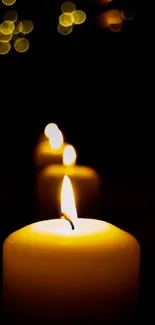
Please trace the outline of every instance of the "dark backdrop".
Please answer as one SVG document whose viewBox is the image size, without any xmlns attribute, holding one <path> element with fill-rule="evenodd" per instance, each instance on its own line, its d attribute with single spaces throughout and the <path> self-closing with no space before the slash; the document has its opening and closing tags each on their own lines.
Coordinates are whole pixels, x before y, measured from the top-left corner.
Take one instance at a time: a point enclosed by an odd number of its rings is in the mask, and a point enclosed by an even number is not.
<svg viewBox="0 0 155 325">
<path fill-rule="evenodd" d="M 34 31 L 29 35 L 30 45 L 29 51 L 21 55 L 12 50 L 8 55 L 0 57 L 1 74 L 0 119 L 1 152 L 0 161 L 0 243 L 2 252 L 2 242 L 9 233 L 27 224 L 37 220 L 34 202 L 34 167 L 32 161 L 33 151 L 38 137 L 46 124 L 52 121 L 57 123 L 69 142 L 77 148 L 78 154 L 78 162 L 93 167 L 101 174 L 103 183 L 103 211 L 100 217 L 132 233 L 139 241 L 141 245 L 141 272 L 140 319 L 151 314 L 152 304 L 152 288 L 154 272 L 153 257 L 155 245 L 154 234 L 155 201 L 154 140 L 154 127 L 153 112 L 151 112 L 145 74 L 146 66 L 144 30 L 144 4 L 142 0 L 133 2 L 136 9 L 136 18 L 130 22 L 126 22 L 121 33 L 112 33 L 98 29 L 95 23 L 95 17 L 104 10 L 91 1 L 76 1 L 78 8 L 86 10 L 88 21 L 71 35 L 64 37 L 57 34 L 56 23 L 60 10 L 61 1 L 47 1 L 43 3 L 28 1 L 17 1 L 14 7 L 19 12 L 19 19 L 31 19 L 34 23 Z M 124 1 L 113 1 L 111 7 L 123 8 Z M 8 9 L 1 4 L 1 15 Z"/>
</svg>

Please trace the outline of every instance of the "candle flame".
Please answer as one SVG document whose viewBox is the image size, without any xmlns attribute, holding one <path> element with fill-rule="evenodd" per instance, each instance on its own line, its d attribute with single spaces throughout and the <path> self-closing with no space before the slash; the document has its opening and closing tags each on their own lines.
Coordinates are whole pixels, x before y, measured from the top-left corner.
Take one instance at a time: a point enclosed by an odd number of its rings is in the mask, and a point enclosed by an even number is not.
<svg viewBox="0 0 155 325">
<path fill-rule="evenodd" d="M 53 123 L 49 123 L 45 128 L 44 132 L 46 136 L 46 137 L 50 139 L 51 138 L 57 133 L 59 129 L 57 125 Z"/>
<path fill-rule="evenodd" d="M 68 216 L 74 224 L 76 222 L 77 218 L 77 213 L 74 196 L 72 185 L 70 180 L 68 176 L 64 176 L 63 183 L 62 182 L 61 199 L 61 209 L 62 215 L 64 214 Z"/>
<path fill-rule="evenodd" d="M 54 135 L 53 133 L 53 136 L 49 139 L 50 145 L 52 149 L 56 149 L 56 150 L 60 148 L 62 146 L 63 142 L 63 137 L 62 133 L 58 128 L 57 133 L 56 131 Z"/>
<path fill-rule="evenodd" d="M 73 146 L 72 145 L 68 145 L 64 148 L 63 157 L 63 161 L 64 165 L 70 166 L 69 165 L 75 164 L 76 158 L 77 157 L 76 152 Z"/>
</svg>

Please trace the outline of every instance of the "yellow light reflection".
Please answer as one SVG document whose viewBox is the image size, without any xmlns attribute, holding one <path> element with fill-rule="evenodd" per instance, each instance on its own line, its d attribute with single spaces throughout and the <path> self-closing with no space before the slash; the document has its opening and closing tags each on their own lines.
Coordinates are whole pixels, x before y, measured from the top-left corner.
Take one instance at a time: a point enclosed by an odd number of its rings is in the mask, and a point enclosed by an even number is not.
<svg viewBox="0 0 155 325">
<path fill-rule="evenodd" d="M 62 13 L 69 12 L 71 13 L 76 10 L 76 6 L 73 2 L 67 1 L 69 2 L 65 2 L 61 5 L 61 9 Z"/>
<path fill-rule="evenodd" d="M 5 35 L 0 32 L 0 42 L 4 43 L 8 43 L 12 38 L 12 34 L 6 35 Z"/>
<path fill-rule="evenodd" d="M 22 53 L 26 52 L 29 48 L 29 41 L 25 38 L 19 38 L 15 41 L 14 46 L 15 50 L 20 53 Z"/>
<path fill-rule="evenodd" d="M 14 22 L 17 21 L 18 17 L 18 13 L 14 10 L 11 10 L 6 13 L 5 14 L 3 17 L 4 21 L 7 20 Z"/>
<path fill-rule="evenodd" d="M 73 146 L 72 145 L 68 145 L 64 148 L 63 157 L 63 164 L 68 166 L 71 165 L 75 164 L 76 158 L 76 152 Z"/>
<path fill-rule="evenodd" d="M 77 213 L 75 204 L 75 200 L 72 186 L 71 182 L 68 176 L 65 176 L 63 180 L 61 194 L 61 209 L 62 215 L 65 214 L 71 219 L 74 224 L 77 220 Z"/>
<path fill-rule="evenodd" d="M 50 139 L 54 134 L 55 136 L 55 132 L 56 134 L 59 129 L 58 126 L 54 123 L 49 123 L 45 128 L 44 133 L 46 137 Z"/>
<path fill-rule="evenodd" d="M 5 35 L 8 35 L 13 33 L 15 26 L 14 28 L 14 23 L 12 21 L 8 20 L 4 21 L 2 24 L 1 22 L 0 28 L 0 32 Z"/>
<path fill-rule="evenodd" d="M 69 35 L 73 30 L 73 26 L 72 25 L 67 27 L 61 26 L 63 25 L 58 24 L 57 28 L 58 32 L 62 35 Z"/>
<path fill-rule="evenodd" d="M 10 50 L 11 48 L 11 46 L 9 42 L 6 43 L 2 42 L 4 43 L 0 42 L 0 54 L 3 55 L 7 54 Z"/>
<path fill-rule="evenodd" d="M 66 13 L 66 12 L 62 14 L 59 16 L 59 24 L 65 27 L 71 26 L 74 22 L 73 14 L 71 13 Z"/>
<path fill-rule="evenodd" d="M 14 21 L 14 28 L 15 26 L 13 33 L 15 35 L 17 35 L 22 32 L 23 26 L 21 22 L 20 21 L 16 21 L 15 23 Z"/>
<path fill-rule="evenodd" d="M 2 3 L 6 5 L 6 6 L 10 6 L 14 4 L 16 1 L 17 0 L 2 0 Z"/>
<path fill-rule="evenodd" d="M 33 27 L 33 22 L 30 20 L 24 20 L 20 23 L 22 26 L 22 33 L 25 34 L 30 34 L 28 33 L 32 32 L 34 25 Z"/>
<path fill-rule="evenodd" d="M 122 16 L 120 11 L 115 9 L 111 9 L 113 10 L 109 10 L 101 14 L 99 18 L 99 23 L 101 27 L 107 28 L 112 31 L 115 32 L 120 31 L 122 26 L 123 20 Z"/>
<path fill-rule="evenodd" d="M 56 133 L 54 134 L 53 135 L 49 140 L 51 148 L 57 150 L 62 146 L 63 142 L 63 137 L 62 132 L 58 129 Z"/>
<path fill-rule="evenodd" d="M 74 23 L 75 24 L 79 25 L 80 24 L 84 23 L 86 19 L 86 13 L 84 11 L 80 10 L 76 10 L 71 14 L 73 15 Z"/>
</svg>

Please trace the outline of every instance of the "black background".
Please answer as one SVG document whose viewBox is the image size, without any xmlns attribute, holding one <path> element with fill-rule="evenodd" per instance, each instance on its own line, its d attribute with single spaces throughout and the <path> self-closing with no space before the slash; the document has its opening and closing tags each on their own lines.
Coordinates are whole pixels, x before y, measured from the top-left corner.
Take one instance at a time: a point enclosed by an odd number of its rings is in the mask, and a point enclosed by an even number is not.
<svg viewBox="0 0 155 325">
<path fill-rule="evenodd" d="M 149 102 L 150 97 L 147 91 L 147 79 L 144 72 L 148 63 L 144 53 L 146 49 L 144 33 L 144 1 L 132 1 L 136 9 L 136 16 L 133 21 L 125 22 L 122 31 L 118 33 L 113 33 L 99 29 L 96 24 L 96 16 L 107 8 L 98 6 L 94 1 L 76 1 L 78 9 L 84 9 L 87 15 L 87 22 L 78 28 L 69 36 L 62 36 L 58 34 L 56 27 L 62 1 L 52 1 L 40 2 L 39 1 L 19 1 L 12 7 L 18 11 L 19 19 L 31 19 L 34 24 L 34 31 L 29 35 L 30 47 L 29 51 L 23 54 L 19 54 L 12 49 L 9 54 L 0 57 L 1 76 L 0 89 L 0 134 L 1 138 L 0 173 L 0 243 L 2 252 L 2 242 L 9 233 L 27 224 L 36 221 L 34 198 L 34 168 L 32 160 L 33 153 L 37 138 L 48 122 L 56 122 L 63 132 L 66 140 L 73 144 L 78 150 L 78 163 L 94 167 L 101 174 L 103 182 L 103 210 L 99 218 L 104 219 L 132 233 L 139 241 L 141 245 L 141 276 L 139 321 L 151 314 L 153 299 L 152 289 L 154 272 L 153 265 L 155 243 L 154 234 L 155 201 L 154 142 L 154 123 L 152 107 Z M 124 8 L 128 1 L 113 1 L 108 8 Z M 8 8 L 1 4 L 1 18 Z"/>
</svg>

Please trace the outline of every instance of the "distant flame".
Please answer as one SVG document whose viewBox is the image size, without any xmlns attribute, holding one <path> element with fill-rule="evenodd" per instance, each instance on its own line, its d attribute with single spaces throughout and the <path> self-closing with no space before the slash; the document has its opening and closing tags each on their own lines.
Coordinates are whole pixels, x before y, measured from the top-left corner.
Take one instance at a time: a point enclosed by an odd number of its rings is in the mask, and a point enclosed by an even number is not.
<svg viewBox="0 0 155 325">
<path fill-rule="evenodd" d="M 49 140 L 51 148 L 54 149 L 58 149 L 62 146 L 63 142 L 63 137 L 62 132 L 58 129 L 56 133 L 54 134 L 53 135 Z"/>
<path fill-rule="evenodd" d="M 76 209 L 74 195 L 72 185 L 70 180 L 68 176 L 64 176 L 63 183 L 62 182 L 61 199 L 61 209 L 62 215 L 65 214 L 70 218 L 73 223 L 75 223 L 77 219 L 77 211 Z"/>
<path fill-rule="evenodd" d="M 51 138 L 56 135 L 59 129 L 57 125 L 53 123 L 49 123 L 45 128 L 44 132 L 46 136 L 46 137 L 50 139 Z"/>
<path fill-rule="evenodd" d="M 64 148 L 63 157 L 63 161 L 64 165 L 70 166 L 69 165 L 75 164 L 76 158 L 76 152 L 73 146 L 72 145 L 68 145 Z"/>
</svg>

